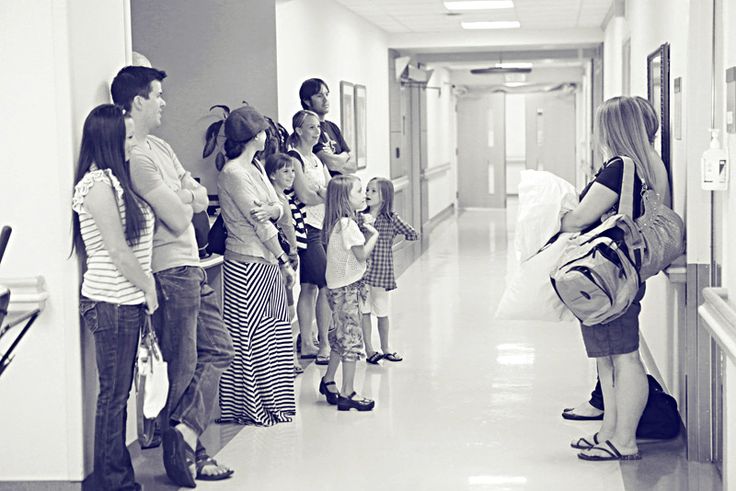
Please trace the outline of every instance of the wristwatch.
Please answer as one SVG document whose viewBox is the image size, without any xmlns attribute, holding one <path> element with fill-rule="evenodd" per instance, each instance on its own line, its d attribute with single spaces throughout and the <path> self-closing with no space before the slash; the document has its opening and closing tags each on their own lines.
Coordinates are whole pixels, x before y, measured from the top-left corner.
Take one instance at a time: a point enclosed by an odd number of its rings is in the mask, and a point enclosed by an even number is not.
<svg viewBox="0 0 736 491">
<path fill-rule="evenodd" d="M 289 264 L 288 256 L 284 253 L 283 253 L 277 257 L 277 258 L 279 265 L 280 266 L 284 266 Z"/>
</svg>

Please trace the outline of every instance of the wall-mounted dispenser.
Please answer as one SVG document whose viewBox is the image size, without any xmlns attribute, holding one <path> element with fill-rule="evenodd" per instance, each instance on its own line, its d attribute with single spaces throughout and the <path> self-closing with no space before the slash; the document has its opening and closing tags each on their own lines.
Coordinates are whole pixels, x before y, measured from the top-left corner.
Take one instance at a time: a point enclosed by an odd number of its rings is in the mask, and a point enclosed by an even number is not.
<svg viewBox="0 0 736 491">
<path fill-rule="evenodd" d="M 718 191 L 726 190 L 728 187 L 728 156 L 726 150 L 722 148 L 718 137 L 719 131 L 716 129 L 711 129 L 711 137 L 710 148 L 704 152 L 701 161 L 701 186 L 703 190 Z"/>
</svg>

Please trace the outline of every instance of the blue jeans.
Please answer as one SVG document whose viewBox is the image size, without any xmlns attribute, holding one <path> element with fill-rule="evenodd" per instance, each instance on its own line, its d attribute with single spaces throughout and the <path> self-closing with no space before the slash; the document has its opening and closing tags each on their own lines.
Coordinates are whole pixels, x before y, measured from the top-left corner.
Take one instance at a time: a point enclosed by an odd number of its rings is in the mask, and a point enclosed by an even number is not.
<svg viewBox="0 0 736 491">
<path fill-rule="evenodd" d="M 132 386 L 134 365 L 139 341 L 140 332 L 145 322 L 146 314 L 143 305 L 120 305 L 95 301 L 82 297 L 80 301 L 80 311 L 84 324 L 92 332 L 95 342 L 96 360 L 99 377 L 99 388 L 95 424 L 94 455 L 94 490 L 135 490 L 141 488 L 135 482 L 134 473 L 125 439 L 127 415 L 127 401 Z"/>
<path fill-rule="evenodd" d="M 183 422 L 198 434 L 202 433 L 210 422 L 218 400 L 217 393 L 221 374 L 229 365 L 234 355 L 232 340 L 224 324 L 215 292 L 207 283 L 206 274 L 202 268 L 194 266 L 183 266 L 164 270 L 154 274 L 156 282 L 159 306 L 153 317 L 153 323 L 156 330 L 163 356 L 168 363 L 169 393 L 166 406 L 161 420 L 165 428 Z"/>
</svg>

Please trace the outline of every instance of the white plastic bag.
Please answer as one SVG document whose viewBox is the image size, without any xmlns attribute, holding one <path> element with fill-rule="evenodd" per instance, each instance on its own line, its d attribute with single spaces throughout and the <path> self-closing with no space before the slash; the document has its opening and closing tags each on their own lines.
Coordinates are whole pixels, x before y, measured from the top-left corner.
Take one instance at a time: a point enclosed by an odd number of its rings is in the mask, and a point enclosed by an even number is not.
<svg viewBox="0 0 736 491">
<path fill-rule="evenodd" d="M 519 187 L 519 205 L 515 235 L 516 259 L 522 262 L 532 257 L 560 230 L 560 212 L 572 210 L 577 206 L 578 200 L 577 194 L 573 185 L 556 175 L 547 171 L 527 170 L 522 170 Z"/>
<path fill-rule="evenodd" d="M 517 270 L 510 273 L 507 278 L 506 288 L 497 308 L 495 315 L 496 319 L 516 320 L 559 321 L 571 321 L 576 319 L 560 300 L 550 282 L 550 271 L 555 267 L 569 240 L 573 234 L 561 234 L 556 241 L 546 247 L 535 255 L 520 264 Z"/>
<path fill-rule="evenodd" d="M 168 397 L 169 384 L 167 370 L 167 363 L 163 358 L 155 333 L 152 328 L 150 318 L 147 318 L 141 337 L 137 357 L 137 391 L 143 395 L 143 414 L 146 419 L 152 419 L 156 418 L 165 405 Z"/>
</svg>

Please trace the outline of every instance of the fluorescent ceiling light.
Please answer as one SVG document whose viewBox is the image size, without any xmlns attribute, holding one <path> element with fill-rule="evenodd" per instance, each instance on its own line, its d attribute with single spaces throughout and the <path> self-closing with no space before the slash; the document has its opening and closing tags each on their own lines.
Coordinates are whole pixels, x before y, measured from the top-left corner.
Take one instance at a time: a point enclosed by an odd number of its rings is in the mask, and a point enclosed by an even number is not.
<svg viewBox="0 0 736 491">
<path fill-rule="evenodd" d="M 479 21 L 475 22 L 461 22 L 462 29 L 507 29 L 520 28 L 520 21 Z"/>
<path fill-rule="evenodd" d="M 510 81 L 505 83 L 505 85 L 508 87 L 519 87 L 527 85 L 527 83 L 525 82 L 517 82 Z M 532 359 L 533 361 L 533 356 Z"/>
<path fill-rule="evenodd" d="M 494 66 L 501 68 L 529 68 L 529 69 L 533 68 L 533 64 L 529 62 L 505 62 L 503 63 L 498 63 Z"/>
<path fill-rule="evenodd" d="M 470 0 L 468 1 L 445 1 L 444 4 L 445 8 L 449 10 L 486 10 L 505 9 L 509 9 L 514 7 L 513 1 L 509 0 L 487 0 L 477 1 Z"/>
</svg>

